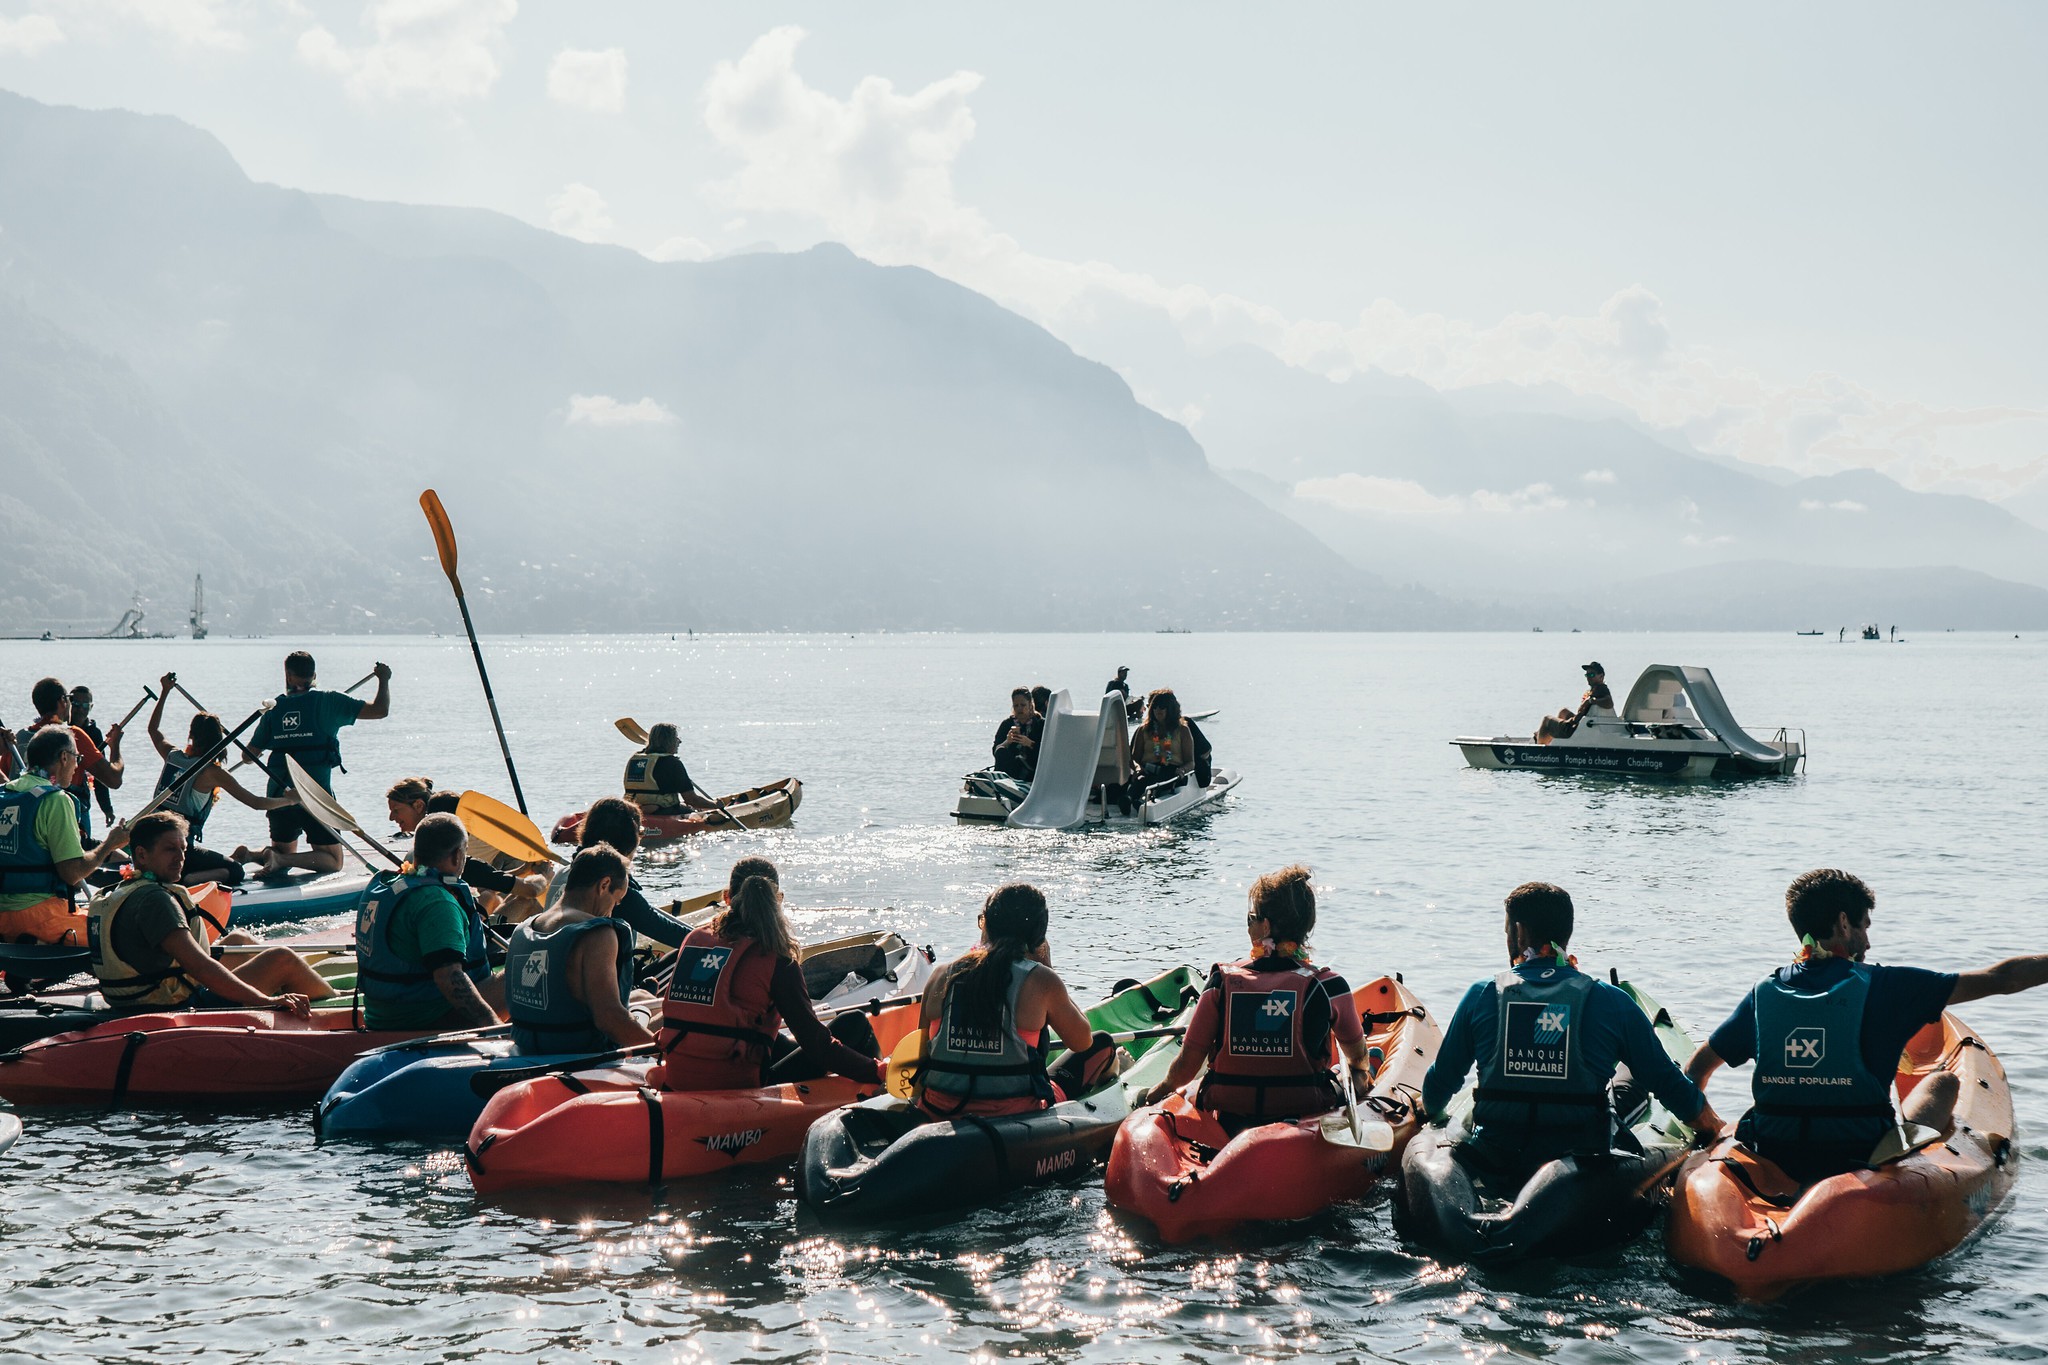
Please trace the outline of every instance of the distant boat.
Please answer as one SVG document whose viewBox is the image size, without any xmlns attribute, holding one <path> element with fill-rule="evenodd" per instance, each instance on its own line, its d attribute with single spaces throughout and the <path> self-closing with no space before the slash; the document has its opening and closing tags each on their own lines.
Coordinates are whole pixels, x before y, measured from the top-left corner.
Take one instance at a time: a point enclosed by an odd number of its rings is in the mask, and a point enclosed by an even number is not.
<svg viewBox="0 0 2048 1365">
<path fill-rule="evenodd" d="M 208 632 L 204 622 L 203 576 L 196 574 L 193 606 L 189 619 L 192 640 L 206 640 Z"/>
<path fill-rule="evenodd" d="M 1531 629 L 1532 633 L 1543 633 L 1543 628 L 1539 626 L 1532 626 Z"/>
<path fill-rule="evenodd" d="M 1796 631 L 1797 636 L 1821 636 L 1825 631 L 1817 630 Z"/>
<path fill-rule="evenodd" d="M 1191 629 L 1187 628 L 1162 628 L 1154 632 L 1160 634 L 1189 634 L 1193 633 Z"/>
<path fill-rule="evenodd" d="M 1882 634 L 1877 626 L 1873 624 L 1865 624 L 1861 629 L 1861 638 L 1866 641 L 1882 640 Z"/>
</svg>

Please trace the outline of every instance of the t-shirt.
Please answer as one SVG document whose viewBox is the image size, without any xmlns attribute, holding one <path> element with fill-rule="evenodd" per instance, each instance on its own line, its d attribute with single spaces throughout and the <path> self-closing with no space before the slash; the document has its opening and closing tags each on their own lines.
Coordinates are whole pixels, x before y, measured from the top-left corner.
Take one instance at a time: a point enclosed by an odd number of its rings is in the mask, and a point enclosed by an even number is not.
<svg viewBox="0 0 2048 1365">
<path fill-rule="evenodd" d="M 612 918 L 633 927 L 638 938 L 655 942 L 667 948 L 679 948 L 689 932 L 688 924 L 648 902 L 640 883 L 629 873 L 627 894 L 613 909 Z M 569 868 L 564 866 L 557 870 L 551 882 L 547 898 L 550 904 L 558 903 L 564 895 Z"/>
<path fill-rule="evenodd" d="M 285 699 L 298 704 L 298 713 L 305 718 L 298 734 L 309 733 L 335 743 L 340 729 L 354 724 L 367 702 L 340 692 L 316 689 L 300 694 L 288 694 Z M 249 742 L 252 748 L 272 750 L 282 736 L 281 708 L 273 708 L 260 718 Z M 309 775 L 324 787 L 330 786 L 334 764 L 328 760 L 338 751 L 338 741 L 327 754 L 299 752 L 293 755 Z M 268 796 L 282 795 L 291 785 L 282 753 L 270 752 L 265 765 L 269 775 Z"/>
<path fill-rule="evenodd" d="M 653 770 L 653 779 L 663 793 L 686 794 L 698 791 L 679 756 L 673 754 L 657 756 Z"/>
<path fill-rule="evenodd" d="M 1909 1040 L 1919 1029 L 1940 1019 L 1956 986 L 1958 975 L 1916 968 L 1873 965 L 1860 1042 L 1865 1067 L 1878 1077 L 1891 1077 Z M 1757 1028 L 1754 991 L 1750 991 L 1710 1037 L 1709 1044 L 1726 1065 L 1735 1066 L 1754 1061 Z M 1794 963 L 1773 973 L 1781 983 L 1805 993 L 1820 993 L 1841 982 L 1851 966 L 1845 959 L 1829 957 L 1809 963 Z"/>
<path fill-rule="evenodd" d="M 388 933 L 388 942 L 394 953 L 429 973 L 450 962 L 462 962 L 467 954 L 469 939 L 468 916 L 451 891 L 439 886 L 425 886 L 406 896 L 395 910 Z M 414 1029 L 434 1027 L 447 1017 L 452 1007 L 436 992 L 433 999 L 414 1004 L 378 1000 L 365 996 L 365 1021 L 371 1029 Z"/>
<path fill-rule="evenodd" d="M 175 967 L 175 959 L 160 946 L 167 938 L 181 929 L 190 929 L 190 921 L 183 907 L 174 894 L 159 884 L 147 882 L 129 893 L 115 916 L 113 924 L 113 946 L 115 955 L 145 975 Z"/>
<path fill-rule="evenodd" d="M 103 751 L 87 731 L 76 725 L 66 725 L 72 735 L 78 755 L 78 764 L 70 790 L 74 795 L 78 822 L 82 836 L 89 831 L 90 809 L 93 782 L 89 770 L 104 758 Z M 18 738 L 25 754 L 29 738 L 41 730 L 63 723 L 51 718 L 40 718 Z"/>
<path fill-rule="evenodd" d="M 78 812 L 72 797 L 61 788 L 46 794 L 36 807 L 33 827 L 37 838 L 53 862 L 59 863 L 84 857 L 78 822 Z M 48 898 L 47 893 L 29 892 L 0 896 L 0 913 L 29 908 Z M 45 784 L 46 779 L 33 773 L 6 783 L 8 791 L 26 791 Z"/>
</svg>

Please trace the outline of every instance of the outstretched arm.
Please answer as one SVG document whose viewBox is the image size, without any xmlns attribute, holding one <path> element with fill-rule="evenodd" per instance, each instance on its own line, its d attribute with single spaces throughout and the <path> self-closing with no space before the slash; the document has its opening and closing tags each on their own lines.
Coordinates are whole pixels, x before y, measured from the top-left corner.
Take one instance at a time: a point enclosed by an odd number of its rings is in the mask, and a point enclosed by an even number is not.
<svg viewBox="0 0 2048 1365">
<path fill-rule="evenodd" d="M 165 674 L 160 680 L 157 698 L 148 718 L 146 731 L 161 759 L 168 761 L 174 748 L 168 743 L 161 730 L 161 723 L 168 696 L 175 681 L 175 674 Z"/>
<path fill-rule="evenodd" d="M 2019 993 L 2048 983 L 2048 954 L 2006 959 L 1988 968 L 1961 974 L 1947 1004 L 1956 1005 L 1992 996 Z"/>
</svg>

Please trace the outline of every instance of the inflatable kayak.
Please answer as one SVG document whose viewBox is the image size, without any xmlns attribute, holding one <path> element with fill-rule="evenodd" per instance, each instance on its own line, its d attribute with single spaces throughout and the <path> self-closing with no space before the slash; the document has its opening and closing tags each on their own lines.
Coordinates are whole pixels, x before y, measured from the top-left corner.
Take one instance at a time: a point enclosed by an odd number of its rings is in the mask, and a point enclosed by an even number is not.
<svg viewBox="0 0 2048 1365">
<path fill-rule="evenodd" d="M 1470 1130 L 1473 1096 L 1469 1087 L 1451 1102 L 1449 1124 L 1417 1135 L 1403 1157 L 1401 1191 L 1407 1226 L 1416 1237 L 1443 1246 L 1460 1261 L 1497 1263 L 1531 1256 L 1580 1254 L 1625 1241 L 1649 1225 L 1666 1199 L 1669 1175 L 1679 1166 L 1693 1134 L 1621 1069 L 1609 1088 L 1620 1138 L 1608 1154 L 1570 1155 L 1544 1164 L 1520 1184 L 1502 1183 L 1457 1149 Z M 1694 1050 L 1691 1040 L 1660 1005 L 1632 984 L 1612 978 L 1650 1018 L 1667 1055 L 1682 1066 Z"/>
<path fill-rule="evenodd" d="M 1354 991 L 1353 999 L 1366 1026 L 1369 1054 L 1377 1054 L 1370 1091 L 1359 1097 L 1361 1114 L 1387 1123 L 1394 1137 L 1389 1151 L 1371 1152 L 1324 1137 L 1319 1119 L 1259 1125 L 1232 1136 L 1212 1114 L 1197 1109 L 1185 1090 L 1134 1113 L 1117 1132 L 1104 1181 L 1111 1204 L 1150 1220 L 1165 1240 L 1174 1243 L 1225 1232 L 1244 1223 L 1284 1221 L 1309 1217 L 1335 1203 L 1363 1197 L 1388 1170 L 1397 1168 L 1403 1147 L 1418 1128 L 1419 1087 L 1440 1045 L 1440 1030 L 1418 999 L 1395 977 L 1378 979 Z"/>
<path fill-rule="evenodd" d="M 806 1082 L 736 1090 L 685 1092 L 658 1090 L 647 1084 L 652 1059 L 641 1059 L 521 1082 L 491 1096 L 465 1144 L 466 1167 L 480 1195 L 518 1188 L 584 1182 L 631 1184 L 653 1183 L 720 1172 L 741 1164 L 762 1164 L 795 1155 L 812 1123 L 831 1110 L 872 1096 L 877 1090 L 833 1075 Z M 884 1054 L 916 1026 L 921 1003 L 913 999 L 881 1010 L 870 1020 Z"/>
<path fill-rule="evenodd" d="M 86 949 L 88 918 L 83 901 L 52 897 L 21 910 L 0 913 L 0 944 L 22 946 L 42 945 Z M 226 932 L 233 913 L 229 891 L 215 882 L 195 884 L 186 889 L 205 917 L 201 927 L 210 945 Z M 16 982 L 29 983 L 43 978 L 21 975 L 12 962 L 0 962 L 9 992 L 19 994 Z"/>
<path fill-rule="evenodd" d="M 464 1038 L 437 1045 L 430 1037 L 400 1049 L 359 1058 L 336 1080 L 316 1109 L 315 1128 L 324 1136 L 466 1136 L 475 1125 L 486 1103 L 471 1087 L 477 1073 L 576 1064 L 579 1055 L 517 1056 L 509 1036 L 486 1038 Z M 835 1011 L 920 993 L 932 967 L 929 951 L 913 947 L 894 932 L 878 931 L 801 948 L 808 991 L 820 1012 Z"/>
<path fill-rule="evenodd" d="M 1899 1063 L 1895 1084 L 1901 1099 L 1937 1070 L 1953 1072 L 1961 1083 L 1952 1136 L 1871 1169 L 1839 1174 L 1802 1189 L 1778 1168 L 1729 1138 L 1687 1159 L 1673 1194 L 1666 1242 L 1673 1261 L 1727 1281 L 1744 1300 L 1768 1301 L 1811 1281 L 1885 1276 L 1915 1269 L 1964 1245 L 1995 1214 L 2012 1190 L 2018 1165 L 2013 1107 L 2004 1072 L 1996 1056 L 1952 1013 L 1915 1035 Z"/>
<path fill-rule="evenodd" d="M 885 1094 L 824 1116 L 807 1134 L 798 1166 L 798 1199 L 821 1220 L 834 1225 L 875 1224 L 988 1203 L 1016 1187 L 1077 1177 L 1090 1169 L 1108 1147 L 1137 1095 L 1164 1077 L 1178 1051 L 1177 1037 L 1154 1035 L 1120 1043 L 1128 1060 L 1122 1072 L 1088 1093 L 1030 1114 L 934 1122 L 909 1101 Z M 1141 984 L 1135 982 L 1085 1012 L 1096 1030 L 1114 1035 L 1154 1030 L 1182 1023 L 1199 993 L 1199 978 L 1184 966 Z"/>
<path fill-rule="evenodd" d="M 346 867 L 334 873 L 319 873 L 296 870 L 274 877 L 251 877 L 233 889 L 233 918 L 237 927 L 252 927 L 295 922 L 334 914 L 353 913 L 369 883 L 371 875 L 363 869 Z"/>
<path fill-rule="evenodd" d="M 802 783 L 792 777 L 720 798 L 721 805 L 747 829 L 773 828 L 788 824 L 802 801 Z M 701 834 L 731 830 L 736 827 L 726 814 L 716 810 L 675 815 L 651 814 L 644 816 L 642 841 L 645 846 Z M 576 844 L 585 812 L 576 812 L 558 820 L 551 835 L 553 843 Z"/>
</svg>

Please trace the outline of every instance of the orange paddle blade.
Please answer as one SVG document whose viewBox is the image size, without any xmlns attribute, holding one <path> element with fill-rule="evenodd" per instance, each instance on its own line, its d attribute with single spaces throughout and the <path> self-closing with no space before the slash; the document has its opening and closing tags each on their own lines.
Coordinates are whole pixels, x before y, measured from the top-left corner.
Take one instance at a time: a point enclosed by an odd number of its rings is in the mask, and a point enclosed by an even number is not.
<svg viewBox="0 0 2048 1365">
<path fill-rule="evenodd" d="M 419 501 L 432 530 L 441 564 L 446 575 L 454 586 L 459 597 L 461 591 L 457 574 L 457 545 L 451 522 L 435 491 L 430 489 L 423 492 Z"/>
</svg>

